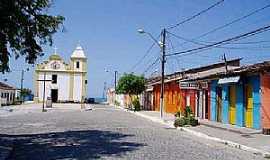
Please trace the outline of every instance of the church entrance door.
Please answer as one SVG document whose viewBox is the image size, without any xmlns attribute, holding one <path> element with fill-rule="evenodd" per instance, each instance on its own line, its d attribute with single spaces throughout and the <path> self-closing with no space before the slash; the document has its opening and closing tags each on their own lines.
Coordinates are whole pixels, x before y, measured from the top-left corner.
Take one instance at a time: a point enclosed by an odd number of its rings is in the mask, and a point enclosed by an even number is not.
<svg viewBox="0 0 270 160">
<path fill-rule="evenodd" d="M 58 100 L 58 89 L 53 89 L 52 88 L 51 93 L 52 102 L 57 102 Z"/>
</svg>

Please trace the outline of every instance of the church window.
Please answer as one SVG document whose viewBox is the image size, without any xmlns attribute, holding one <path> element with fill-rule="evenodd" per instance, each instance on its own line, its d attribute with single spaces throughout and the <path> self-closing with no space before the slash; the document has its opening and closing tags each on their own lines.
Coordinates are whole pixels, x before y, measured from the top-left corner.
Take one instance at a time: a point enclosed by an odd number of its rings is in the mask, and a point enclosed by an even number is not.
<svg viewBox="0 0 270 160">
<path fill-rule="evenodd" d="M 57 83 L 57 75 L 52 75 L 52 83 L 55 84 Z"/>
<path fill-rule="evenodd" d="M 76 63 L 76 68 L 79 69 L 80 68 L 80 64 L 78 60 Z"/>
<path fill-rule="evenodd" d="M 85 84 L 87 84 L 87 80 L 85 80 Z"/>
</svg>

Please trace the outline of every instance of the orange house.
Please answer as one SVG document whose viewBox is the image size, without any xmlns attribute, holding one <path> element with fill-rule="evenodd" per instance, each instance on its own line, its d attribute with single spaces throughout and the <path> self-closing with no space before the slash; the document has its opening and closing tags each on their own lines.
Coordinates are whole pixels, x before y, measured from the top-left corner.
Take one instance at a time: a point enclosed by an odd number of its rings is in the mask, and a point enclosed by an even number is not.
<svg viewBox="0 0 270 160">
<path fill-rule="evenodd" d="M 262 119 L 263 133 L 266 134 L 270 134 L 270 74 L 261 74 L 261 101 Z"/>
<path fill-rule="evenodd" d="M 195 110 L 195 98 L 196 90 L 180 90 L 179 83 L 175 80 L 171 81 L 164 84 L 164 111 L 168 113 L 175 113 L 178 111 L 184 111 L 185 107 L 188 105 L 190 106 L 194 114 Z M 153 98 L 154 96 L 153 103 L 154 109 L 155 111 L 159 111 L 160 109 L 160 92 L 161 86 L 160 84 L 156 84 L 155 86 L 154 84 L 153 95 L 154 93 Z"/>
</svg>

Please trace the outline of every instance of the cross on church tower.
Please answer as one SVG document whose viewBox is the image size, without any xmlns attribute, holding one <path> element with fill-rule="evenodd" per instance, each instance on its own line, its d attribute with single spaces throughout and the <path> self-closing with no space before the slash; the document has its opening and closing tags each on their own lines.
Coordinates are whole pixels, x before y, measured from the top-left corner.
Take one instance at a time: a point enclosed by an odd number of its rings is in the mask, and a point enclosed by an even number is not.
<svg viewBox="0 0 270 160">
<path fill-rule="evenodd" d="M 56 56 L 57 52 L 57 48 L 58 49 L 55 45 L 54 49 L 54 53 Z"/>
</svg>

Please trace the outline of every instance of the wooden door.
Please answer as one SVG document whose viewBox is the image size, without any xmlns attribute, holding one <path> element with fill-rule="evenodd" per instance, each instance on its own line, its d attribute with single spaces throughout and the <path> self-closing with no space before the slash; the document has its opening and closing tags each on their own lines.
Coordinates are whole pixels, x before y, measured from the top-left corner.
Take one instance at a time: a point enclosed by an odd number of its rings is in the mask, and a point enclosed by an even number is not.
<svg viewBox="0 0 270 160">
<path fill-rule="evenodd" d="M 58 100 L 58 89 L 51 89 L 51 94 L 52 102 L 57 102 Z"/>
<path fill-rule="evenodd" d="M 252 89 L 252 85 L 248 84 L 250 85 L 246 85 L 245 88 L 245 102 L 246 108 L 245 117 L 245 121 L 246 127 L 252 128 L 253 124 L 252 126 L 253 122 L 253 100 Z"/>
<path fill-rule="evenodd" d="M 229 120 L 230 124 L 235 124 L 236 122 L 236 87 L 234 86 L 229 86 Z"/>
</svg>

